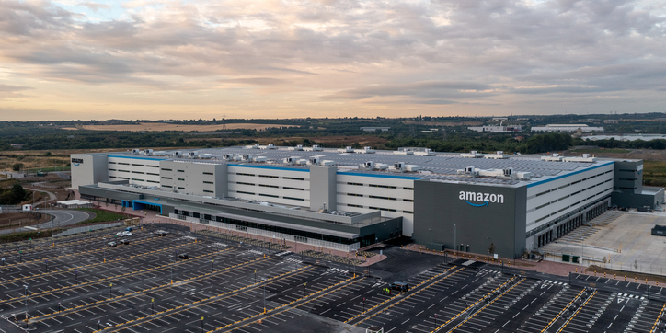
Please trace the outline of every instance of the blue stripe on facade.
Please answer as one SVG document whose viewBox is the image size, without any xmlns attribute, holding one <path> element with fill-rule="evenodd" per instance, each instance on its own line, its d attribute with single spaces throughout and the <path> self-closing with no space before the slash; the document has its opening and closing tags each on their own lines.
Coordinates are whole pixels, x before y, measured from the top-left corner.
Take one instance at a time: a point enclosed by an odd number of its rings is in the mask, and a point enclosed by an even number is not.
<svg viewBox="0 0 666 333">
<path fill-rule="evenodd" d="M 530 184 L 529 184 L 525 187 L 530 188 L 536 186 L 541 185 L 545 183 L 559 179 L 565 178 L 588 171 L 601 167 L 602 167 L 614 164 L 614 162 L 610 162 L 605 164 L 599 165 L 581 170 L 569 173 L 568 174 L 552 178 L 546 179 Z"/>
<path fill-rule="evenodd" d="M 339 172 L 336 174 L 341 175 L 346 175 L 363 177 L 380 178 L 391 178 L 404 179 L 415 180 L 422 179 L 419 177 L 414 177 L 396 176 L 388 175 L 368 174 L 363 173 L 345 172 Z"/>
<path fill-rule="evenodd" d="M 270 169 L 280 170 L 293 171 L 305 172 L 309 172 L 309 169 L 293 168 L 286 167 L 268 166 L 250 165 L 240 164 L 242 165 L 236 164 L 227 164 L 228 166 L 245 167 L 257 168 Z"/>
<path fill-rule="evenodd" d="M 108 157 L 123 158 L 135 159 L 150 160 L 159 161 L 163 160 L 167 160 L 168 159 L 160 158 L 154 158 L 135 156 L 116 155 L 108 155 Z"/>
</svg>

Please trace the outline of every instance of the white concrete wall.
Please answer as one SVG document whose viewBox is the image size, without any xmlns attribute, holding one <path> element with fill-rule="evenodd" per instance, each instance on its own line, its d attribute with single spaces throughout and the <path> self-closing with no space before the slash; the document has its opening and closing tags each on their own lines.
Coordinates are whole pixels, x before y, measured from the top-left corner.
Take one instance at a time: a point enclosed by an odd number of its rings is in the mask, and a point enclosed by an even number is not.
<svg viewBox="0 0 666 333">
<path fill-rule="evenodd" d="M 230 165 L 228 168 L 228 196 L 246 200 L 267 201 L 273 203 L 304 207 L 310 208 L 310 174 L 308 169 L 302 169 L 305 171 L 295 171 L 279 169 L 239 166 Z"/>
<path fill-rule="evenodd" d="M 129 179 L 130 184 L 145 186 L 160 186 L 160 175 L 159 160 L 109 156 L 108 158 L 109 180 L 112 181 L 124 179 Z"/>
<path fill-rule="evenodd" d="M 600 201 L 605 196 L 610 195 L 613 189 L 613 163 L 585 171 L 571 176 L 560 178 L 531 187 L 527 187 L 527 211 L 526 228 L 528 232 L 543 225 L 555 220 L 564 215 L 592 202 Z"/>
<path fill-rule="evenodd" d="M 414 179 L 388 178 L 372 177 L 372 175 L 364 176 L 348 175 L 338 173 L 338 210 L 348 212 L 360 212 L 365 213 L 380 210 L 382 216 L 389 217 L 403 217 L 403 234 L 411 236 L 413 232 L 414 214 L 413 215 L 414 183 Z M 351 185 L 348 183 L 360 184 L 362 185 Z M 395 200 L 383 199 L 384 198 L 396 199 Z M 372 198 L 371 196 L 378 197 L 383 198 Z"/>
</svg>

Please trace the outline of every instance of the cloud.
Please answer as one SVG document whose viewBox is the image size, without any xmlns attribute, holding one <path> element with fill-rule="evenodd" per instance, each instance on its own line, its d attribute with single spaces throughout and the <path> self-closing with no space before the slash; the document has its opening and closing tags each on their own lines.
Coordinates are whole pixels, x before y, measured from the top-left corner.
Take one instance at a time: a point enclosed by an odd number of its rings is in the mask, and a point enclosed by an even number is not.
<svg viewBox="0 0 666 333">
<path fill-rule="evenodd" d="M 641 101 L 630 110 L 652 111 L 661 102 L 666 74 L 666 12 L 650 0 L 555 0 L 533 1 L 509 0 L 432 0 L 432 4 L 418 1 L 275 1 L 218 1 L 138 0 L 112 6 L 90 2 L 67 6 L 48 1 L 0 0 L 0 68 L 9 68 L 9 80 L 20 79 L 36 93 L 51 93 L 65 105 L 80 98 L 75 92 L 81 87 L 96 87 L 96 95 L 118 90 L 133 92 L 126 102 L 133 103 L 133 109 L 159 110 L 158 100 L 152 104 L 141 98 L 156 90 L 169 91 L 173 97 L 217 106 L 221 91 L 242 90 L 244 99 L 233 98 L 232 106 L 246 114 L 250 104 L 258 114 L 273 114 L 272 106 L 283 103 L 296 116 L 317 106 L 321 111 L 362 109 L 370 114 L 380 108 L 364 108 L 369 105 L 415 104 L 414 110 L 427 105 L 456 105 L 449 112 L 487 112 L 491 114 L 533 113 L 535 108 L 549 109 L 555 97 L 574 103 L 596 95 L 600 108 L 615 105 L 602 99 L 605 95 Z M 45 89 L 46 83 L 69 86 L 68 93 Z M 86 16 L 90 12 L 104 12 L 100 19 Z M 254 94 L 260 94 L 266 104 L 258 105 Z M 246 86 L 264 86 L 261 92 Z"/>
<path fill-rule="evenodd" d="M 23 86 L 17 86 L 0 84 L 0 99 L 7 98 L 18 98 L 27 97 L 24 95 L 19 93 L 20 91 L 24 91 L 29 89 L 33 89 L 31 87 Z"/>
</svg>

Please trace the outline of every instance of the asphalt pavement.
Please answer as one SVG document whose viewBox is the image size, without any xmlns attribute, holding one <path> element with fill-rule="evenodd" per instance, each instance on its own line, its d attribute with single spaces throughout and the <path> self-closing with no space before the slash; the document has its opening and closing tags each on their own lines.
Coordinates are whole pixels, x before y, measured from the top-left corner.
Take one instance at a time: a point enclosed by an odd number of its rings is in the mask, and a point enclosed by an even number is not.
<svg viewBox="0 0 666 333">
<path fill-rule="evenodd" d="M 41 210 L 36 212 L 49 214 L 54 217 L 53 222 L 49 221 L 41 224 L 16 228 L 16 232 L 21 232 L 32 231 L 40 229 L 47 229 L 53 227 L 59 227 L 76 224 L 95 217 L 95 213 L 76 210 Z M 0 235 L 10 234 L 15 232 L 15 228 L 0 230 Z"/>
</svg>

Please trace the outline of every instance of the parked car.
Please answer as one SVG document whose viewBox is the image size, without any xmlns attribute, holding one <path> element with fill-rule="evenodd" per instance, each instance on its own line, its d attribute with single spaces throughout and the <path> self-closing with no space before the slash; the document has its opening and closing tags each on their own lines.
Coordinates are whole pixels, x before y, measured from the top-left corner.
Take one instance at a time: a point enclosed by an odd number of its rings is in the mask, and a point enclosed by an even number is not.
<svg viewBox="0 0 666 333">
<path fill-rule="evenodd" d="M 132 236 L 132 233 L 128 231 L 122 231 L 115 234 L 118 236 Z"/>
<path fill-rule="evenodd" d="M 166 231 L 162 230 L 159 230 L 155 232 L 156 234 L 160 236 L 164 236 L 170 234 Z"/>
<path fill-rule="evenodd" d="M 109 242 L 108 245 L 110 247 L 116 247 L 118 244 L 116 242 L 112 241 L 113 242 Z"/>
<path fill-rule="evenodd" d="M 407 283 L 397 281 L 389 284 L 389 289 L 398 291 L 403 292 L 407 292 L 409 291 L 409 287 Z"/>
<path fill-rule="evenodd" d="M 188 254 L 184 253 L 181 254 L 180 255 L 179 253 L 178 258 L 183 259 L 189 259 L 189 258 Z"/>
<path fill-rule="evenodd" d="M 130 244 L 130 241 L 126 239 L 122 239 L 119 241 L 120 243 L 121 244 L 127 245 Z"/>
</svg>

